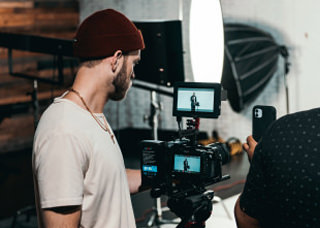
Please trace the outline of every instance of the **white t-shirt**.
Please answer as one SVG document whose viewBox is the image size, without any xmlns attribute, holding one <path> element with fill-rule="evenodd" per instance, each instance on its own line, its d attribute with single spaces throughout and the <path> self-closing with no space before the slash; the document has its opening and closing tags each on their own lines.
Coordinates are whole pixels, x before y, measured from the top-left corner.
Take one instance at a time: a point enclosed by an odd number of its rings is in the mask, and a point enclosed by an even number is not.
<svg viewBox="0 0 320 228">
<path fill-rule="evenodd" d="M 55 99 L 54 103 L 45 111 L 40 120 L 35 134 L 33 150 L 33 168 L 36 190 L 37 208 L 49 208 L 63 206 L 82 205 L 81 227 L 131 228 L 136 227 L 135 222 L 123 158 L 117 141 L 113 142 L 108 132 L 102 129 L 90 113 L 71 101 L 60 97 Z M 103 113 L 95 115 L 99 118 L 103 118 Z"/>
</svg>

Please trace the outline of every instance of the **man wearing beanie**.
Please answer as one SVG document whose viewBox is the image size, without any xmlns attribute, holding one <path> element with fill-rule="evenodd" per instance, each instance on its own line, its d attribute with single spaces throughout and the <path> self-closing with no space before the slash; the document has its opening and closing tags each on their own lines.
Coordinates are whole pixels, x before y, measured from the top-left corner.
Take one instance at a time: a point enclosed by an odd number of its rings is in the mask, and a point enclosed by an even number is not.
<svg viewBox="0 0 320 228">
<path fill-rule="evenodd" d="M 137 192 L 141 182 L 140 170 L 125 170 L 123 157 L 116 139 L 103 113 L 104 106 L 109 99 L 117 101 L 123 99 L 131 85 L 134 74 L 133 68 L 140 59 L 140 50 L 144 48 L 144 42 L 140 32 L 131 21 L 122 14 L 114 10 L 106 9 L 95 13 L 85 19 L 76 32 L 74 47 L 74 55 L 80 58 L 81 63 L 72 87 L 60 97 L 56 98 L 43 114 L 38 125 L 34 138 L 33 155 L 33 168 L 39 227 L 89 227 L 128 228 L 135 227 L 135 221 L 131 204 L 130 193 Z"/>
</svg>

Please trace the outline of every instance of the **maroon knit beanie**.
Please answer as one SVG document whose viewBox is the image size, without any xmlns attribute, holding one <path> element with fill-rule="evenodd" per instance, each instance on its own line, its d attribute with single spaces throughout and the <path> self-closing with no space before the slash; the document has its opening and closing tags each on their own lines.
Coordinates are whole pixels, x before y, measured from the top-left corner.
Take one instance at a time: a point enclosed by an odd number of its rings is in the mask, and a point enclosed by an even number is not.
<svg viewBox="0 0 320 228">
<path fill-rule="evenodd" d="M 94 58 L 102 58 L 111 56 L 118 50 L 125 52 L 136 51 L 134 50 L 145 49 L 144 41 L 141 33 L 131 21 L 124 15 L 112 9 L 107 9 L 96 12 L 88 17 L 82 22 L 75 35 L 75 41 L 73 45 L 74 52 L 74 56 L 87 59 Z"/>
</svg>

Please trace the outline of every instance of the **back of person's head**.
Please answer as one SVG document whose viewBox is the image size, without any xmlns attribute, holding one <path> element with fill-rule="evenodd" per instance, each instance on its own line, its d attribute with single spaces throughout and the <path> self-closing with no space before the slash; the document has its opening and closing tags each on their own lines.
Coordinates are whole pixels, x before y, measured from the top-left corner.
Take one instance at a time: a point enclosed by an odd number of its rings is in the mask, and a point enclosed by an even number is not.
<svg viewBox="0 0 320 228">
<path fill-rule="evenodd" d="M 74 56 L 79 58 L 83 61 L 101 59 L 111 56 L 118 50 L 121 50 L 124 54 L 132 51 L 144 49 L 145 45 L 141 32 L 136 27 L 126 16 L 119 12 L 112 9 L 106 9 L 104 10 L 98 11 L 86 18 L 80 25 L 76 33 L 73 46 Z"/>
</svg>

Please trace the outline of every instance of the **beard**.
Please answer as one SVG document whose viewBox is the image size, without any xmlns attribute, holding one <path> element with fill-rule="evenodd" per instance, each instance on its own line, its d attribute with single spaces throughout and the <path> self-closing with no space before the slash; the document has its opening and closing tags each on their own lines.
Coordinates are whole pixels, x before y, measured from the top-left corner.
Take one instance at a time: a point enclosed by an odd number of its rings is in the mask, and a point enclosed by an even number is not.
<svg viewBox="0 0 320 228">
<path fill-rule="evenodd" d="M 131 85 L 131 81 L 130 78 L 127 73 L 126 66 L 126 59 L 119 73 L 116 77 L 113 82 L 114 88 L 115 86 L 115 91 L 110 95 L 110 99 L 116 101 L 122 100 L 126 95 L 127 92 Z"/>
</svg>

